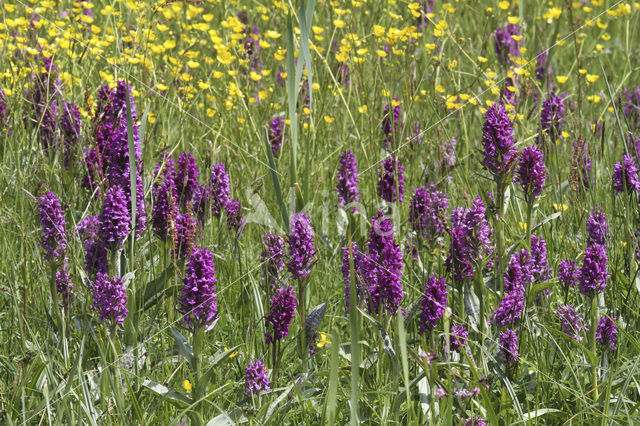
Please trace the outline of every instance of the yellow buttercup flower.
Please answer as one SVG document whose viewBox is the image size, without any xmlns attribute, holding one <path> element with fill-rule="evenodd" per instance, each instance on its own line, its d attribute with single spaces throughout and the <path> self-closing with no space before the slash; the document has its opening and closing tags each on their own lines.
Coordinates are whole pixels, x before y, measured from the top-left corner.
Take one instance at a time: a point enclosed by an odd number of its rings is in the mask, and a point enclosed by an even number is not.
<svg viewBox="0 0 640 426">
<path fill-rule="evenodd" d="M 326 333 L 320 332 L 320 339 L 316 344 L 317 347 L 320 348 L 324 347 L 327 344 L 331 344 L 331 340 L 330 342 L 327 338 L 328 337 Z"/>
<path fill-rule="evenodd" d="M 183 382 L 183 387 L 185 391 L 190 392 L 192 389 L 192 385 L 190 381 L 186 379 Z"/>
</svg>

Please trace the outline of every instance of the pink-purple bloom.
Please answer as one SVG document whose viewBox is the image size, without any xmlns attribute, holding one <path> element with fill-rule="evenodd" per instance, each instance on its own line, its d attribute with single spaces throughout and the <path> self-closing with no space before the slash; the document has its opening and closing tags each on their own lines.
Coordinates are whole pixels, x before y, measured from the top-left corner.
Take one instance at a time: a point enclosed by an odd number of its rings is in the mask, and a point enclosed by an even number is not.
<svg viewBox="0 0 640 426">
<path fill-rule="evenodd" d="M 338 183 L 336 189 L 338 196 L 340 205 L 347 205 L 354 202 L 359 201 L 360 197 L 358 189 L 359 180 L 356 159 L 351 150 L 348 150 L 341 153 L 339 162 L 338 175 Z"/>
<path fill-rule="evenodd" d="M 435 187 L 431 182 L 426 185 L 415 189 L 415 193 L 410 202 L 409 211 L 409 222 L 413 230 L 428 241 L 434 241 L 445 234 L 446 230 L 446 212 L 449 207 L 448 199 L 446 194 L 435 189 Z"/>
<path fill-rule="evenodd" d="M 633 159 L 623 154 L 623 159 L 621 162 L 614 164 L 614 171 L 612 177 L 613 188 L 618 195 L 620 192 L 631 193 L 635 191 L 640 191 L 640 182 L 638 179 L 638 169 Z"/>
<path fill-rule="evenodd" d="M 269 141 L 273 154 L 275 155 L 279 152 L 285 137 L 284 127 L 285 123 L 284 117 L 281 115 L 276 115 L 271 121 L 269 127 L 269 131 L 268 135 Z"/>
<path fill-rule="evenodd" d="M 449 347 L 451 351 L 459 352 L 461 348 L 467 346 L 468 332 L 463 324 L 457 324 L 452 326 L 451 330 Z"/>
<path fill-rule="evenodd" d="M 609 276 L 607 263 L 608 259 L 605 245 L 593 244 L 587 246 L 582 266 L 579 275 L 579 293 L 592 297 L 596 294 L 602 292 L 606 287 Z"/>
<path fill-rule="evenodd" d="M 494 313 L 491 317 L 489 322 L 496 325 L 503 326 L 511 324 L 521 317 L 524 309 L 524 287 L 519 286 L 506 293 L 505 293 L 500 303 L 498 308 L 494 310 Z"/>
<path fill-rule="evenodd" d="M 102 244 L 110 250 L 113 251 L 120 249 L 130 232 L 130 223 L 131 221 L 126 197 L 122 188 L 118 186 L 112 186 L 107 192 L 104 200 L 103 209 L 99 217 L 100 226 L 98 232 L 98 236 Z"/>
<path fill-rule="evenodd" d="M 494 47 L 499 62 L 504 65 L 511 63 L 511 57 L 518 57 L 520 54 L 520 41 L 513 38 L 513 36 L 520 36 L 521 32 L 518 25 L 509 23 L 504 27 L 498 27 L 494 35 Z"/>
<path fill-rule="evenodd" d="M 73 284 L 71 281 L 71 277 L 68 268 L 63 264 L 60 268 L 55 275 L 55 282 L 56 290 L 60 298 L 60 302 L 62 306 L 66 308 L 69 304 L 73 298 Z M 68 263 L 66 258 L 64 263 Z"/>
<path fill-rule="evenodd" d="M 575 260 L 566 259 L 562 259 L 559 265 L 558 272 L 559 281 L 561 282 L 566 290 L 572 286 L 577 286 L 579 278 L 580 270 L 577 266 Z"/>
<path fill-rule="evenodd" d="M 93 305 L 92 309 L 98 313 L 101 320 L 105 321 L 109 321 L 115 324 L 122 324 L 129 313 L 126 307 L 127 299 L 126 289 L 122 280 L 117 277 L 110 277 L 106 274 L 98 273 L 95 279 L 91 285 L 93 300 Z"/>
<path fill-rule="evenodd" d="M 187 202 L 192 201 L 194 195 L 197 189 L 199 184 L 198 180 L 200 175 L 196 159 L 188 152 L 183 152 L 178 159 L 175 175 L 175 197 L 181 206 L 185 207 Z"/>
<path fill-rule="evenodd" d="M 591 245 L 595 244 L 602 245 L 606 247 L 610 229 L 604 212 L 599 206 L 595 206 L 587 221 L 587 230 L 588 236 L 587 241 L 587 245 Z"/>
<path fill-rule="evenodd" d="M 381 164 L 379 169 L 377 190 L 380 197 L 388 202 L 394 202 L 396 201 L 403 202 L 404 190 L 404 168 L 394 154 L 384 159 Z"/>
<path fill-rule="evenodd" d="M 616 335 L 618 332 L 614 320 L 616 319 L 605 315 L 600 318 L 597 328 L 596 333 L 596 339 L 604 346 L 608 346 L 612 350 L 616 350 L 615 342 L 617 341 Z"/>
<path fill-rule="evenodd" d="M 541 115 L 541 128 L 543 132 L 549 132 L 554 140 L 561 137 L 562 129 L 565 122 L 564 116 L 565 118 L 566 109 L 564 103 L 564 99 L 568 96 L 564 93 L 560 95 L 555 95 L 555 93 L 551 92 L 548 99 L 543 100 Z"/>
<path fill-rule="evenodd" d="M 260 260 L 264 274 L 270 281 L 272 288 L 275 288 L 274 280 L 278 278 L 284 266 L 285 246 L 285 242 L 282 237 L 272 232 L 269 232 L 263 236 L 263 248 L 260 256 Z"/>
<path fill-rule="evenodd" d="M 210 180 L 209 191 L 211 203 L 211 208 L 212 212 L 215 216 L 219 216 L 226 206 L 227 203 L 230 199 L 230 182 L 229 177 L 225 169 L 224 163 L 213 164 Z"/>
<path fill-rule="evenodd" d="M 107 83 L 98 90 L 98 103 L 94 120 L 95 131 L 94 133 L 95 147 L 87 151 L 85 159 L 89 173 L 85 178 L 82 186 L 86 185 L 92 190 L 106 178 L 110 186 L 120 186 L 124 193 L 128 211 L 131 198 L 131 188 L 129 164 L 129 150 L 127 118 L 127 97 L 131 101 L 130 106 L 132 122 L 136 189 L 136 238 L 146 229 L 146 216 L 142 178 L 142 155 L 136 109 L 129 85 L 124 81 L 118 81 L 112 90 Z"/>
<path fill-rule="evenodd" d="M 218 311 L 216 302 L 217 296 L 215 293 L 217 280 L 215 276 L 216 273 L 212 255 L 208 249 L 204 248 L 196 248 L 190 256 L 186 269 L 180 299 L 180 304 L 178 311 L 183 314 L 183 324 L 188 327 L 194 330 L 202 326 L 209 327 L 217 317 Z"/>
<path fill-rule="evenodd" d="M 536 146 L 526 146 L 520 156 L 515 181 L 520 184 L 521 188 L 524 193 L 525 199 L 528 203 L 532 203 L 542 192 L 546 175 L 543 153 Z"/>
<path fill-rule="evenodd" d="M 531 235 L 531 268 L 532 280 L 534 281 L 543 282 L 550 279 L 552 275 L 552 271 L 548 264 L 547 255 L 546 242 L 542 237 L 538 237 L 535 235 Z"/>
<path fill-rule="evenodd" d="M 452 274 L 454 281 L 458 282 L 472 277 L 474 265 L 478 265 L 490 257 L 494 249 L 491 239 L 493 231 L 486 218 L 486 206 L 479 196 L 475 198 L 471 209 L 455 208 L 451 215 L 451 242 L 448 256 L 445 263 L 448 272 Z"/>
<path fill-rule="evenodd" d="M 485 121 L 483 127 L 483 134 L 482 138 L 483 148 L 483 167 L 494 176 L 499 177 L 504 177 L 509 173 L 517 157 L 517 150 L 514 145 L 514 139 L 512 125 L 504 107 L 501 103 L 495 103 L 485 111 Z"/>
<path fill-rule="evenodd" d="M 583 339 L 582 334 L 588 330 L 584 322 L 582 314 L 576 312 L 573 305 L 561 305 L 557 311 L 557 315 L 561 322 L 562 328 L 567 335 L 579 343 Z"/>
<path fill-rule="evenodd" d="M 297 280 L 305 278 L 310 272 L 311 262 L 315 256 L 314 239 L 314 232 L 308 217 L 305 213 L 294 213 L 291 218 L 288 239 L 288 247 L 289 245 L 287 267 L 293 278 Z"/>
<path fill-rule="evenodd" d="M 45 259 L 51 261 L 56 261 L 61 258 L 67 246 L 64 215 L 62 208 L 57 196 L 52 192 L 48 192 L 39 199 L 39 210 L 38 215 L 40 219 L 40 223 L 42 236 L 41 245 L 45 252 Z"/>
<path fill-rule="evenodd" d="M 372 218 L 373 225 L 370 229 L 368 247 L 371 266 L 375 272 L 375 281 L 369 288 L 373 311 L 377 313 L 381 310 L 392 314 L 396 313 L 403 299 L 402 284 L 403 255 L 399 245 L 395 241 L 394 229 L 390 219 L 379 210 L 377 215 Z"/>
<path fill-rule="evenodd" d="M 245 385 L 247 389 L 244 395 L 259 394 L 260 391 L 270 391 L 270 381 L 264 364 L 259 359 L 255 359 L 245 367 Z"/>
<path fill-rule="evenodd" d="M 270 344 L 287 337 L 289 328 L 292 321 L 295 316 L 296 305 L 296 297 L 295 292 L 291 286 L 281 288 L 277 289 L 273 296 L 272 295 L 270 310 L 265 320 L 267 331 L 265 334 L 266 344 Z"/>
<path fill-rule="evenodd" d="M 242 214 L 242 206 L 239 200 L 235 199 L 231 199 L 226 203 L 225 209 L 227 220 L 227 228 L 239 234 L 244 226 L 245 221 Z"/>
<path fill-rule="evenodd" d="M 400 114 L 400 104 L 395 96 L 392 102 L 396 105 L 389 104 L 385 105 L 382 122 L 381 125 L 384 136 L 383 143 L 383 148 L 388 148 L 389 144 L 393 143 L 399 136 L 401 131 Z"/>
<path fill-rule="evenodd" d="M 444 278 L 431 275 L 427 278 L 423 296 L 421 300 L 420 325 L 420 332 L 422 333 L 426 330 L 435 328 L 437 321 L 441 319 L 446 307 L 447 297 L 446 283 Z"/>
<path fill-rule="evenodd" d="M 498 358 L 508 367 L 518 362 L 519 361 L 518 342 L 518 337 L 514 331 L 509 329 L 505 329 L 505 331 L 501 332 L 499 338 L 499 347 Z"/>
</svg>

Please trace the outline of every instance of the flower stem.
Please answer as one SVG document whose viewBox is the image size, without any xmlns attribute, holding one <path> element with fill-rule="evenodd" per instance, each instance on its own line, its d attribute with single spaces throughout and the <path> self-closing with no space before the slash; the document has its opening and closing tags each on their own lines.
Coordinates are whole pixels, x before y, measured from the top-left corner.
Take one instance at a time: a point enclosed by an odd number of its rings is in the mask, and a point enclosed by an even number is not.
<svg viewBox="0 0 640 426">
<path fill-rule="evenodd" d="M 202 418 L 202 403 L 201 401 L 204 395 L 205 390 L 205 384 L 203 381 L 201 360 L 204 336 L 204 327 L 198 325 L 193 332 L 193 352 L 192 369 L 195 377 L 194 390 L 194 395 L 193 397 L 195 405 L 195 409 L 200 421 Z"/>
<path fill-rule="evenodd" d="M 593 356 L 594 361 L 592 363 L 592 381 L 593 389 L 594 403 L 598 403 L 597 402 L 599 398 L 598 391 L 598 379 L 597 375 L 598 361 L 596 346 L 596 335 L 598 323 L 598 317 L 597 300 L 596 295 L 593 295 L 591 300 L 592 304 L 591 309 L 591 330 L 590 337 L 591 349 Z"/>
</svg>

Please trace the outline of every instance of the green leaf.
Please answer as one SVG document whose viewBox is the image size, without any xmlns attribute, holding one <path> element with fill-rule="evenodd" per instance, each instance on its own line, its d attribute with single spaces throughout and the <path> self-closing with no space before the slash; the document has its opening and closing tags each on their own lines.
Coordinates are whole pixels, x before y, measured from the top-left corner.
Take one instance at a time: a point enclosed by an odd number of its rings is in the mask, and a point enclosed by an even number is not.
<svg viewBox="0 0 640 426">
<path fill-rule="evenodd" d="M 337 396 L 339 377 L 338 378 L 339 370 L 339 360 L 340 336 L 338 330 L 334 328 L 332 332 L 331 342 L 329 380 L 325 408 L 327 415 L 327 425 L 334 425 L 336 416 L 337 404 Z"/>
<path fill-rule="evenodd" d="M 192 365 L 194 358 L 193 348 L 192 347 L 184 336 L 175 328 L 171 326 L 170 330 L 175 342 L 179 352 L 186 360 L 190 365 Z"/>
<path fill-rule="evenodd" d="M 265 143 L 265 149 L 267 154 L 269 165 L 269 169 L 273 184 L 277 202 L 280 207 L 280 210 L 283 221 L 284 227 L 288 232 L 289 222 L 289 217 L 287 211 L 286 204 L 283 202 L 282 193 L 279 177 L 275 167 L 275 163 L 271 147 L 269 144 L 268 136 L 268 132 L 266 132 Z"/>
<path fill-rule="evenodd" d="M 156 393 L 175 405 L 181 407 L 185 405 L 189 405 L 193 403 L 191 399 L 185 395 L 181 393 L 168 388 L 161 384 L 147 379 L 143 381 L 142 385 Z"/>
<path fill-rule="evenodd" d="M 174 277 L 175 269 L 173 265 L 169 265 L 159 276 L 142 287 L 137 290 L 137 298 L 142 304 L 145 310 L 150 308 L 159 302 L 165 291 L 171 287 L 167 287 L 167 283 Z"/>
<path fill-rule="evenodd" d="M 313 308 L 307 315 L 305 319 L 305 340 L 309 345 L 316 332 L 325 314 L 327 306 L 326 302 Z"/>
</svg>

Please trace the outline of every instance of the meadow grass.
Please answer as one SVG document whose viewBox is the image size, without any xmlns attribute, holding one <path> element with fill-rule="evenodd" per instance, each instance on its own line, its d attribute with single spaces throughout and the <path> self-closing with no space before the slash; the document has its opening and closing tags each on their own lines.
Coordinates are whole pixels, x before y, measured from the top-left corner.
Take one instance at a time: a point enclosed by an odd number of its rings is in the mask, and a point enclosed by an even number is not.
<svg viewBox="0 0 640 426">
<path fill-rule="evenodd" d="M 5 0 L 0 15 L 0 88 L 5 92 L 6 120 L 0 108 L 0 253 L 0 420 L 4 424 L 482 424 L 611 424 L 640 423 L 640 345 L 638 301 L 638 187 L 614 191 L 611 178 L 624 154 L 639 165 L 637 146 L 625 141 L 640 137 L 640 99 L 626 99 L 639 85 L 640 3 L 620 1 L 439 1 L 427 12 L 429 1 L 238 1 L 94 2 Z M 187 151 L 197 160 L 201 184 L 208 184 L 213 166 L 223 162 L 230 179 L 231 198 L 239 200 L 244 223 L 239 229 L 228 225 L 230 211 L 207 215 L 187 240 L 195 246 L 209 249 L 215 264 L 217 318 L 210 329 L 185 327 L 180 298 L 191 259 L 177 254 L 175 222 L 164 240 L 154 234 L 156 163 L 167 167 L 165 152 L 177 158 Z M 125 135 L 127 172 L 138 168 L 143 187 L 137 186 L 135 172 L 126 176 L 129 227 L 121 248 L 109 260 L 109 276 L 121 278 L 126 288 L 128 314 L 121 324 L 100 320 L 90 286 L 97 278 L 85 268 L 85 242 L 75 229 L 88 215 L 101 215 L 108 180 L 89 190 L 82 183 L 88 171 L 84 149 L 96 147 L 100 87 L 129 86 L 118 121 Z M 547 174 L 541 195 L 528 200 L 511 175 L 497 176 L 483 168 L 483 126 L 488 108 L 505 103 L 518 153 L 528 146 L 540 146 Z M 358 287 L 364 283 L 357 256 L 367 253 L 378 209 L 391 219 L 394 243 L 402 253 L 402 301 L 398 309 L 374 308 Z M 454 207 L 470 208 L 478 195 L 486 205 L 492 255 L 472 260 L 472 276 L 458 280 L 446 261 L 452 246 Z M 488 321 L 505 295 L 505 272 L 513 255 L 532 248 L 532 234 L 545 239 L 550 275 L 527 283 L 521 315 L 506 327 Z M 557 275 L 561 259 L 575 260 L 580 270 L 589 244 L 588 220 L 598 205 L 608 220 L 606 288 L 586 296 L 573 286 L 565 288 Z M 272 278 L 263 270 L 263 236 L 270 230 L 290 242 L 296 211 L 308 214 L 315 238 L 309 274 L 296 279 L 287 266 Z M 73 285 L 73 298 L 65 309 L 54 282 L 62 261 L 47 261 L 43 247 L 38 200 L 49 190 L 59 198 L 66 223 L 66 262 Z M 437 239 L 415 233 L 408 208 L 415 189 L 430 182 L 449 199 L 442 217 L 447 228 Z M 34 97 L 40 87 L 49 88 L 44 103 L 77 103 L 82 127 L 66 168 L 60 114 L 53 132 L 61 140 L 42 139 L 48 124 Z M 298 302 L 286 338 L 266 344 L 273 293 L 291 284 Z M 359 201 L 350 207 L 338 203 L 339 155 L 350 148 L 357 160 Z M 384 201 L 378 190 L 380 164 L 393 154 L 404 167 L 403 201 Z M 433 326 L 420 333 L 429 275 L 446 278 L 447 302 Z M 566 110 L 559 130 L 541 131 L 542 102 L 561 93 Z M 271 389 L 245 394 L 245 367 L 256 358 L 264 361 Z M 506 64 L 495 49 L 496 29 L 517 24 L 522 35 L 507 40 L 519 46 Z M 569 303 L 582 315 L 588 330 L 578 330 L 578 340 L 569 337 L 556 312 Z M 507 365 L 500 355 L 500 334 L 508 328 L 517 334 L 519 361 Z M 618 333 L 614 351 L 595 338 L 601 316 L 613 317 Z M 276 116 L 284 116 L 282 146 L 274 151 L 269 127 Z M 470 333 L 454 351 L 453 326 L 463 324 Z M 546 50 L 551 71 L 536 79 L 536 67 Z M 580 140 L 591 163 L 589 174 L 580 165 Z M 377 274 L 391 272 L 381 258 L 371 258 Z M 136 236 L 135 223 L 145 213 L 147 230 Z M 456 140 L 453 162 L 445 161 L 451 140 Z M 44 58 L 51 58 L 57 69 L 44 73 Z M 145 211 L 136 210 L 136 197 L 145 197 Z M 190 202 L 180 214 L 195 213 Z M 61 91 L 49 89 L 58 77 Z M 393 133 L 384 134 L 385 118 Z"/>
</svg>

